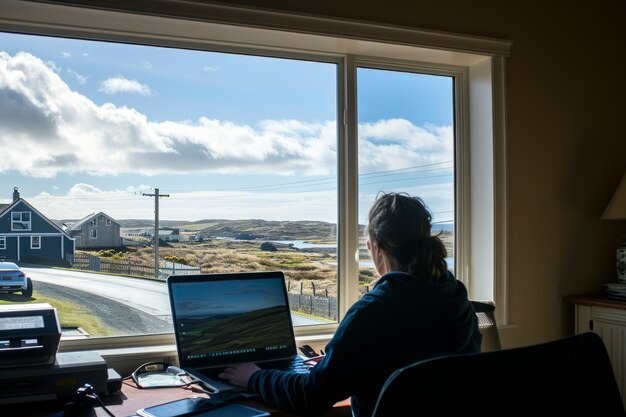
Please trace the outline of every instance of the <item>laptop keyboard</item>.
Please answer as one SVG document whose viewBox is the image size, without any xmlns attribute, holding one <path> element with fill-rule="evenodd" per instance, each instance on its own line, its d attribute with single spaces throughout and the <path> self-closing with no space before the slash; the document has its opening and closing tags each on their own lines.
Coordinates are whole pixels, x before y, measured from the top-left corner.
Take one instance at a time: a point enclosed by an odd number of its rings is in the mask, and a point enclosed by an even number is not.
<svg viewBox="0 0 626 417">
<path fill-rule="evenodd" d="M 304 361 L 301 356 L 297 356 L 297 357 L 291 360 L 280 361 L 276 361 L 263 363 L 260 363 L 257 365 L 263 369 L 274 369 L 287 371 L 301 373 L 307 373 L 310 371 L 310 367 L 304 363 Z"/>
<path fill-rule="evenodd" d="M 218 377 L 218 376 L 226 367 L 219 367 L 193 371 L 192 375 L 205 382 L 205 384 L 208 388 L 217 392 L 235 392 L 244 391 L 244 389 L 234 385 L 229 382 Z M 310 366 L 306 365 L 303 358 L 299 356 L 291 360 L 266 362 L 257 364 L 263 369 L 274 369 L 300 373 L 302 374 L 310 372 Z"/>
<path fill-rule="evenodd" d="M 298 356 L 292 360 L 276 361 L 257 363 L 258 366 L 263 369 L 272 369 L 302 373 L 308 373 L 310 370 L 310 366 L 305 363 L 303 357 Z M 218 376 L 226 367 L 219 367 L 215 368 L 204 369 L 196 371 L 213 379 L 220 379 Z"/>
</svg>

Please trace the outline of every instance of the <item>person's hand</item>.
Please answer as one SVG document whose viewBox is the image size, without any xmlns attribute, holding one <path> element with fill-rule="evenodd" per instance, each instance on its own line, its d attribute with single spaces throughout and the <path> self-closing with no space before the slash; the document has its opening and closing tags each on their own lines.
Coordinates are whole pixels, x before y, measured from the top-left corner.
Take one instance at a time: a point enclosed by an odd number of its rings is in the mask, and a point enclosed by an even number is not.
<svg viewBox="0 0 626 417">
<path fill-rule="evenodd" d="M 256 364 L 252 363 L 241 363 L 239 364 L 235 364 L 228 367 L 223 372 L 218 375 L 221 378 L 241 387 L 247 388 L 249 380 L 252 374 L 261 369 Z"/>
</svg>

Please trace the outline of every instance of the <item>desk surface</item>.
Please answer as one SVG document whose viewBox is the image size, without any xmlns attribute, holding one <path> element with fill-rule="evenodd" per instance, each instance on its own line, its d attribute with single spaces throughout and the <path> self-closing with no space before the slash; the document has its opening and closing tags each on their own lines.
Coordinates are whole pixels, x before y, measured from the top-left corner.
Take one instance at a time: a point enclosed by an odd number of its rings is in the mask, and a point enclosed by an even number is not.
<svg viewBox="0 0 626 417">
<path fill-rule="evenodd" d="M 135 416 L 138 409 L 188 397 L 207 397 L 207 395 L 193 391 L 189 388 L 168 388 L 138 389 L 132 380 L 125 380 L 120 393 L 104 397 L 102 399 L 108 410 L 117 417 Z M 64 417 L 62 404 L 28 403 L 20 405 L 3 406 L 2 417 Z M 279 410 L 259 401 L 248 400 L 241 402 L 253 407 L 269 411 L 273 417 L 294 417 L 296 415 Z M 326 417 L 346 417 L 351 416 L 349 401 L 339 402 L 332 410 L 322 415 Z M 78 415 L 77 417 L 110 417 L 101 407 L 97 406 Z"/>
<path fill-rule="evenodd" d="M 604 294 L 595 294 L 593 295 L 573 295 L 567 296 L 563 299 L 568 303 L 585 305 L 589 306 L 593 306 L 613 308 L 622 310 L 626 310 L 626 301 L 614 299 L 610 298 Z"/>
</svg>

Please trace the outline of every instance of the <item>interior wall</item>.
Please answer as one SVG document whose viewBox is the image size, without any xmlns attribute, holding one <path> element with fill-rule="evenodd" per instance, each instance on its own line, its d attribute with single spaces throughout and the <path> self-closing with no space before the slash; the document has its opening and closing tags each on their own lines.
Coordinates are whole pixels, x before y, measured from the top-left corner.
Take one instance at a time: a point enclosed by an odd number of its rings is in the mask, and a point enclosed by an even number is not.
<svg viewBox="0 0 626 417">
<path fill-rule="evenodd" d="M 234 4 L 450 32 L 507 39 L 514 42 L 507 63 L 507 189 L 509 244 L 509 315 L 511 326 L 501 331 L 504 348 L 555 339 L 573 333 L 573 307 L 562 300 L 565 295 L 601 292 L 603 283 L 616 281 L 615 250 L 626 231 L 626 222 L 600 220 L 602 213 L 626 168 L 626 140 L 622 122 L 626 89 L 620 64 L 625 38 L 626 2 L 610 0 L 585 1 L 567 0 L 510 2 L 498 0 L 436 0 L 407 2 L 403 0 L 318 0 L 314 1 L 270 0 L 233 0 L 222 4 Z M 116 0 L 91 0 L 92 4 L 108 5 L 115 4 L 132 9 L 132 3 Z"/>
<path fill-rule="evenodd" d="M 512 40 L 511 57 L 507 61 L 507 174 L 509 245 L 509 316 L 512 326 L 501 331 L 504 348 L 550 340 L 573 333 L 573 307 L 562 300 L 565 295 L 602 292 L 604 282 L 616 282 L 615 251 L 626 231 L 626 223 L 622 220 L 607 221 L 600 218 L 626 168 L 626 135 L 623 128 L 625 87 L 620 61 L 626 39 L 623 18 L 626 14 L 626 2 L 603 0 L 592 2 L 566 0 L 510 2 L 495 0 L 447 0 L 431 1 L 323 0 L 294 2 L 289 0 L 236 0 L 228 3 L 353 19 Z"/>
</svg>

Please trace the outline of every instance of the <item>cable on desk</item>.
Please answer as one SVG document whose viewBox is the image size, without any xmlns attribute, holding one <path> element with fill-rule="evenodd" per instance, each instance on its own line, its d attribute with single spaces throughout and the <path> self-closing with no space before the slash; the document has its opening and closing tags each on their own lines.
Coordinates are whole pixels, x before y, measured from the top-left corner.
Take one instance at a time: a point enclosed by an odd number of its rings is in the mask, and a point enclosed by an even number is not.
<svg viewBox="0 0 626 417">
<path fill-rule="evenodd" d="M 65 416 L 73 416 L 78 415 L 79 411 L 83 410 L 87 407 L 93 407 L 93 403 L 95 400 L 107 414 L 112 417 L 116 417 L 104 404 L 98 395 L 94 392 L 94 388 L 90 384 L 86 384 L 79 388 L 78 389 L 76 394 L 77 398 L 76 401 L 67 403 L 65 404 L 64 411 Z"/>
</svg>

